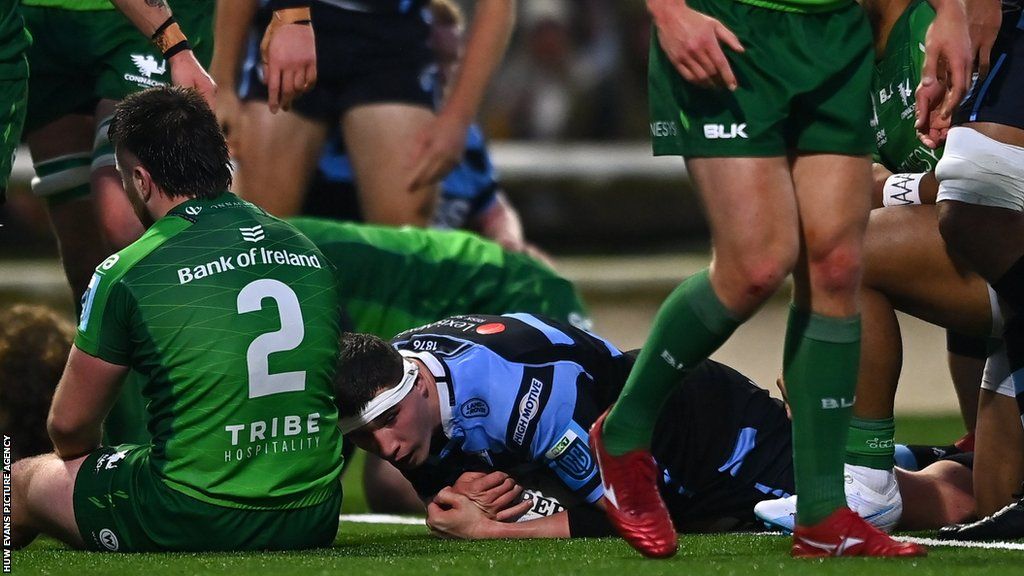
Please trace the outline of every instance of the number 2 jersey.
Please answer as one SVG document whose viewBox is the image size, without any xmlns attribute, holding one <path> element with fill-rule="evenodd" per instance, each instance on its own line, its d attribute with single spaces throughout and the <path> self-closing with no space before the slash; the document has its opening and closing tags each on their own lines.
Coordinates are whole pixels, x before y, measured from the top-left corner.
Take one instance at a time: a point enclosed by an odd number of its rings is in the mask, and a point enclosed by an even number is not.
<svg viewBox="0 0 1024 576">
<path fill-rule="evenodd" d="M 588 444 L 590 424 L 618 397 L 635 359 L 600 337 L 553 320 L 528 314 L 508 314 L 501 316 L 455 316 L 400 334 L 391 342 L 402 355 L 422 360 L 437 379 L 443 432 L 433 440 L 429 460 L 417 469 L 403 471 L 421 496 L 428 497 L 455 481 L 464 470 L 504 470 L 529 488 L 543 487 L 533 512 L 543 516 L 569 507 L 571 525 L 574 507 L 597 501 L 603 494 L 597 468 Z M 708 360 L 693 369 L 668 400 L 656 426 L 652 450 L 662 472 L 658 485 L 680 530 L 730 529 L 753 523 L 752 505 L 763 499 L 785 496 L 793 492 L 790 425 L 781 403 L 739 373 L 723 365 Z M 585 535 L 599 535 L 590 527 Z"/>
<path fill-rule="evenodd" d="M 339 303 L 332 266 L 309 240 L 291 226 L 226 192 L 213 199 L 186 201 L 155 223 L 139 240 L 99 265 L 84 297 L 82 315 L 75 343 L 81 351 L 110 363 L 128 366 L 143 376 L 149 431 L 152 437 L 151 466 L 168 487 L 203 501 L 228 507 L 273 509 L 296 508 L 322 503 L 339 489 L 337 481 L 342 463 L 332 385 L 339 335 Z"/>
</svg>

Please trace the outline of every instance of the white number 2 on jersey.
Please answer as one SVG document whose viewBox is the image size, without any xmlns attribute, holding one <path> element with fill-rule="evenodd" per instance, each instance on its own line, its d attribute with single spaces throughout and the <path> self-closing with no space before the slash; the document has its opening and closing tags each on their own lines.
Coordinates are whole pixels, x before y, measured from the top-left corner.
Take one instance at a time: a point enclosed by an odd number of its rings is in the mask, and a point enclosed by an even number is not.
<svg viewBox="0 0 1024 576">
<path fill-rule="evenodd" d="M 304 337 L 304 325 L 299 301 L 293 290 L 283 283 L 277 280 L 265 278 L 253 281 L 245 286 L 238 294 L 237 303 L 238 314 L 242 314 L 261 310 L 263 299 L 272 298 L 277 304 L 281 326 L 280 330 L 261 334 L 252 341 L 247 350 L 247 360 L 249 383 L 249 399 L 280 393 L 305 390 L 306 371 L 285 372 L 273 374 L 269 373 L 269 355 L 276 352 L 292 350 L 300 344 Z"/>
</svg>

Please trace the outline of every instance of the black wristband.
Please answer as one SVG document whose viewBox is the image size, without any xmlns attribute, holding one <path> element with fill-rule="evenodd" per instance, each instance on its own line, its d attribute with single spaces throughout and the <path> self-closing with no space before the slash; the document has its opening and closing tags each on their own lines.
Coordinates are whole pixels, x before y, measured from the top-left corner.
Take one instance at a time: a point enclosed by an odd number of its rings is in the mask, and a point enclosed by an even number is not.
<svg viewBox="0 0 1024 576">
<path fill-rule="evenodd" d="M 191 49 L 190 45 L 187 40 L 182 40 L 169 48 L 163 53 L 163 57 L 165 60 L 169 59 L 173 56 L 183 51 Z"/>
<path fill-rule="evenodd" d="M 176 21 L 173 15 L 161 24 L 151 36 L 151 40 L 155 40 L 168 28 L 176 22 Z"/>
<path fill-rule="evenodd" d="M 593 505 L 584 504 L 572 507 L 567 509 L 570 537 L 574 538 L 585 537 L 596 537 L 615 536 L 615 531 L 604 512 Z"/>
</svg>

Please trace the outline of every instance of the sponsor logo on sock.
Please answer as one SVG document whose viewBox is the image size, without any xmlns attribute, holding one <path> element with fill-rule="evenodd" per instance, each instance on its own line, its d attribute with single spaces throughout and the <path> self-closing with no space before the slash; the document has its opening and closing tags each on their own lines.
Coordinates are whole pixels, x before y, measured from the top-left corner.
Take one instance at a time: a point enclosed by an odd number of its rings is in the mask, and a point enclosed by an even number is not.
<svg viewBox="0 0 1024 576">
<path fill-rule="evenodd" d="M 678 362 L 671 353 L 667 350 L 663 350 L 661 354 L 661 358 L 672 367 L 677 370 L 683 370 L 685 366 L 682 362 Z"/>
<path fill-rule="evenodd" d="M 827 410 L 834 409 L 849 408 L 853 407 L 855 398 L 848 399 L 844 397 L 833 398 L 829 397 L 821 398 L 821 408 Z"/>
</svg>

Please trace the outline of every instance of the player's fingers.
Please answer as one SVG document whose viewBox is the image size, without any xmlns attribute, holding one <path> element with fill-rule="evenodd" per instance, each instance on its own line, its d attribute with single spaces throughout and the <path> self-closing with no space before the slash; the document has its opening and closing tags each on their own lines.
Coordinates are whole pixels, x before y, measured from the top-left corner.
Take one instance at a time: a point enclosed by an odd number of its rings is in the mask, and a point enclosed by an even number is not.
<svg viewBox="0 0 1024 576">
<path fill-rule="evenodd" d="M 460 495 L 449 487 L 445 487 L 434 496 L 432 503 L 436 504 L 443 509 L 445 507 L 449 508 L 453 507 L 459 503 L 458 499 Z"/>
<path fill-rule="evenodd" d="M 307 84 L 306 73 L 305 69 L 300 69 L 295 72 L 293 78 L 293 92 L 296 97 L 304 92 L 305 92 Z"/>
<path fill-rule="evenodd" d="M 706 88 L 713 88 L 717 84 L 718 72 L 714 62 L 707 51 L 701 51 L 694 58 L 695 63 L 700 75 L 698 81 L 700 85 Z"/>
<path fill-rule="evenodd" d="M 267 65 L 265 76 L 267 82 L 268 96 L 268 105 L 272 113 L 276 113 L 280 108 L 281 101 L 280 94 L 280 89 L 281 83 L 280 72 L 275 65 Z"/>
<path fill-rule="evenodd" d="M 698 83 L 698 74 L 690 61 L 685 61 L 681 58 L 677 58 L 674 63 L 677 70 L 686 81 L 694 84 Z"/>
<path fill-rule="evenodd" d="M 305 90 L 310 90 L 316 85 L 317 79 L 317 74 L 316 67 L 315 63 L 311 63 L 313 64 L 308 65 L 305 72 L 306 78 L 306 83 Z"/>
<path fill-rule="evenodd" d="M 990 44 L 983 44 L 979 46 L 977 55 L 978 65 L 978 81 L 982 81 L 986 77 L 990 70 L 990 61 L 992 45 Z"/>
<path fill-rule="evenodd" d="M 510 480 L 509 476 L 505 473 L 500 471 L 495 471 L 478 478 L 475 482 L 477 483 L 481 490 L 487 490 L 502 485 L 505 481 Z"/>
<path fill-rule="evenodd" d="M 294 70 L 283 70 L 281 74 L 280 85 L 280 100 L 281 109 L 286 111 L 290 110 L 292 102 L 295 96 L 294 89 Z"/>
<path fill-rule="evenodd" d="M 950 118 L 953 112 L 962 99 L 966 89 L 966 84 L 969 71 L 967 65 L 954 65 L 951 61 L 950 66 L 950 82 L 946 99 L 942 109 L 942 118 L 946 119 Z"/>
<path fill-rule="evenodd" d="M 533 507 L 533 500 L 525 500 L 517 504 L 505 509 L 495 515 L 495 520 L 502 522 L 514 521 L 528 512 Z"/>
<path fill-rule="evenodd" d="M 934 76 L 923 76 L 915 95 L 915 112 L 916 116 L 915 127 L 919 131 L 928 129 L 927 128 L 932 107 L 931 94 L 934 90 L 936 81 Z"/>
<path fill-rule="evenodd" d="M 715 28 L 715 35 L 719 41 L 723 42 L 733 50 L 741 53 L 746 50 L 736 35 L 724 25 L 718 22 Z"/>
<path fill-rule="evenodd" d="M 707 55 L 712 61 L 717 70 L 718 76 L 725 87 L 732 91 L 738 87 L 738 82 L 724 53 L 718 45 Z"/>
<path fill-rule="evenodd" d="M 517 485 L 499 496 L 492 502 L 494 509 L 499 511 L 504 509 L 517 502 L 521 496 L 523 491 L 522 487 Z"/>
</svg>

